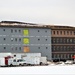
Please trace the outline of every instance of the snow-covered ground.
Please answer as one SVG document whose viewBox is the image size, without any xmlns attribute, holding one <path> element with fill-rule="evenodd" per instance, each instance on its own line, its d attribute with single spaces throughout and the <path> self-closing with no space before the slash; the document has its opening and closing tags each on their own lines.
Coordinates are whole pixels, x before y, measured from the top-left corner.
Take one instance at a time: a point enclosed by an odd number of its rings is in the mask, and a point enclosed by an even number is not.
<svg viewBox="0 0 75 75">
<path fill-rule="evenodd" d="M 75 64 L 73 65 L 67 65 L 61 64 L 63 65 L 57 64 L 59 65 L 52 64 L 51 65 L 45 66 L 29 66 L 15 67 L 0 67 L 0 75 L 3 74 L 4 75 L 4 74 L 8 75 L 12 74 L 13 75 L 18 75 L 16 74 L 20 75 L 24 75 L 26 74 L 29 75 L 27 74 L 31 75 L 29 74 L 35 75 L 36 74 L 40 75 L 39 74 L 43 75 L 41 74 L 48 75 L 46 74 L 53 75 L 75 75 Z"/>
</svg>

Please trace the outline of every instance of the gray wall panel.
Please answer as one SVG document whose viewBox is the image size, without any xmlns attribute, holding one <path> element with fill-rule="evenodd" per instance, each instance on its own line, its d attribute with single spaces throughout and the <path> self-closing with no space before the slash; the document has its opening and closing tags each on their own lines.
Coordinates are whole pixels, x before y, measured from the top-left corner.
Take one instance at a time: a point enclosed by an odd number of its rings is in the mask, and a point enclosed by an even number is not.
<svg viewBox="0 0 75 75">
<path fill-rule="evenodd" d="M 6 52 L 19 53 L 23 53 L 23 48 L 24 46 L 28 46 L 30 48 L 30 52 L 34 53 L 38 53 L 41 52 L 42 54 L 42 56 L 47 56 L 49 61 L 50 60 L 52 59 L 51 55 L 52 57 L 51 52 L 52 54 L 51 47 L 51 29 L 43 28 L 45 29 L 41 28 L 16 28 L 12 27 L 14 28 L 8 27 L 0 27 L 0 52 Z M 29 35 L 28 36 L 24 36 L 23 34 L 23 30 L 25 29 L 28 29 L 29 31 Z M 23 44 L 23 38 L 25 38 L 28 37 L 29 39 L 29 44 L 27 45 L 28 44 Z M 13 30 L 13 32 L 10 31 Z M 18 41 L 15 40 L 16 38 L 17 40 Z M 18 40 L 21 39 L 21 41 Z M 3 48 L 6 47 L 6 49 Z M 48 49 L 45 48 L 48 47 Z M 16 49 L 17 46 L 17 51 Z M 21 51 L 20 49 L 21 46 Z M 5 41 L 4 39 L 5 37 Z M 39 39 L 41 40 L 38 40 Z"/>
</svg>

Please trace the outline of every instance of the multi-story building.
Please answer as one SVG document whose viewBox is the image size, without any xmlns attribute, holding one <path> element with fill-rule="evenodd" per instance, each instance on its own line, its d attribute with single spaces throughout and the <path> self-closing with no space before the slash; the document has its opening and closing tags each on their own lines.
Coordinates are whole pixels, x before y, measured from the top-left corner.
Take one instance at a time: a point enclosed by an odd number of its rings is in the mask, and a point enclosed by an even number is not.
<svg viewBox="0 0 75 75">
<path fill-rule="evenodd" d="M 41 53 L 43 57 L 44 56 L 47 56 L 48 60 L 51 60 L 51 55 L 52 57 L 51 53 L 52 55 L 51 50 L 51 29 L 46 26 L 33 24 L 29 23 L 16 22 L 8 21 L 2 21 L 0 24 L 0 52 L 4 52 L 19 53 L 25 53 L 29 52 L 34 53 Z"/>
<path fill-rule="evenodd" d="M 72 59 L 72 55 L 73 57 L 75 54 L 75 29 L 74 27 L 64 26 L 59 26 L 45 25 L 41 25 L 29 23 L 18 22 L 10 21 L 3 21 L 1 22 L 0 23 L 0 52 L 4 52 L 19 53 L 28 53 L 26 52 L 33 53 L 41 53 L 43 57 L 44 56 L 47 56 L 48 60 L 65 60 Z"/>
<path fill-rule="evenodd" d="M 53 26 L 51 27 L 52 31 L 52 39 L 51 37 L 52 41 L 52 59 L 55 60 L 65 60 L 72 59 L 72 56 L 75 55 L 75 28 L 74 27 L 64 26 Z"/>
</svg>

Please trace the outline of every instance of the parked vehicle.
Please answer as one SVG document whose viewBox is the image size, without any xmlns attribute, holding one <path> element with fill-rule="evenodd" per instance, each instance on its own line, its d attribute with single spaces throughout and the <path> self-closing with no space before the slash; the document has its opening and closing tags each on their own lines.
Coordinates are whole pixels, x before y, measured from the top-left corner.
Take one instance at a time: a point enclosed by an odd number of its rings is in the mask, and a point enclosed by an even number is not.
<svg viewBox="0 0 75 75">
<path fill-rule="evenodd" d="M 14 58 L 10 56 L 6 56 L 8 57 L 0 57 L 0 66 L 8 66 L 8 61 L 10 58 Z"/>
<path fill-rule="evenodd" d="M 41 57 L 40 60 L 40 65 L 45 64 L 43 65 L 47 65 L 47 57 Z"/>
<path fill-rule="evenodd" d="M 41 53 L 13 53 L 11 54 L 15 57 L 13 58 L 19 58 L 20 59 L 24 57 L 41 57 Z"/>
<path fill-rule="evenodd" d="M 45 57 L 23 57 L 24 61 L 25 59 L 25 64 L 30 65 L 47 65 L 47 58 Z"/>
<path fill-rule="evenodd" d="M 16 59 L 10 58 L 8 61 L 8 65 L 11 66 L 21 66 L 25 64 L 25 61 L 22 59 Z"/>
<path fill-rule="evenodd" d="M 67 64 L 73 64 L 73 61 L 72 60 L 68 60 L 64 63 Z"/>
<path fill-rule="evenodd" d="M 13 66 L 26 65 L 40 65 L 47 64 L 47 57 L 41 57 L 41 53 L 25 53 L 27 54 L 23 53 L 5 53 L 5 56 L 4 54 L 3 56 L 1 52 L 0 61 L 0 66 Z M 10 56 L 9 57 L 9 55 L 10 55 Z"/>
<path fill-rule="evenodd" d="M 25 64 L 26 65 L 39 65 L 40 63 L 40 57 L 23 57 Z"/>
<path fill-rule="evenodd" d="M 5 58 L 1 57 L 3 58 L 0 58 L 0 66 L 5 66 L 6 65 L 5 62 Z"/>
</svg>

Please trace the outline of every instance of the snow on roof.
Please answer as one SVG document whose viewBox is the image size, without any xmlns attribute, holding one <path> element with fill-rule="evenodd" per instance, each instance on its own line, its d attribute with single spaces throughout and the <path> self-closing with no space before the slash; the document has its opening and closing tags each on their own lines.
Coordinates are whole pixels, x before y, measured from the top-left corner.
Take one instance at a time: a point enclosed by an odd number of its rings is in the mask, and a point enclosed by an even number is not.
<svg viewBox="0 0 75 75">
<path fill-rule="evenodd" d="M 64 26 L 60 25 L 62 26 L 58 25 L 53 24 L 55 25 L 48 25 L 40 24 L 28 23 L 15 21 L 1 21 L 0 24 L 0 26 L 6 26 L 6 27 L 10 26 L 15 27 L 35 27 L 39 28 L 37 27 L 41 28 L 45 28 L 58 29 L 75 29 L 75 27 L 69 26 L 68 26 L 64 25 L 66 26 L 62 25 Z"/>
<path fill-rule="evenodd" d="M 48 25 L 37 24 L 31 23 L 20 22 L 14 21 L 1 21 L 0 24 L 0 26 L 8 26 L 6 27 L 10 26 L 17 27 L 15 26 L 20 27 L 36 27 L 39 28 L 37 27 L 44 28 L 49 28 Z"/>
</svg>

